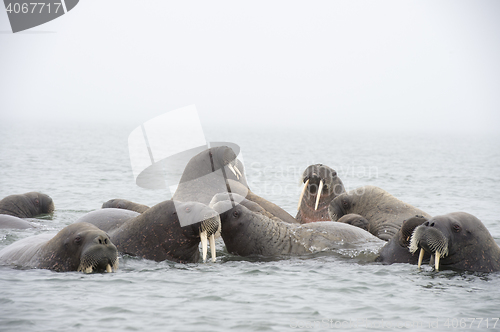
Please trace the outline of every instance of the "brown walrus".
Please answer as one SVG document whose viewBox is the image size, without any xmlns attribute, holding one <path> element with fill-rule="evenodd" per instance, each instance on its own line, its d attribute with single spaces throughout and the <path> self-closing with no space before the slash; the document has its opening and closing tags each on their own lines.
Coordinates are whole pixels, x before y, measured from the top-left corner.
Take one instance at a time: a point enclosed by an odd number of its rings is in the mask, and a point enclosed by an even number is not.
<svg viewBox="0 0 500 332">
<path fill-rule="evenodd" d="M 364 186 L 339 195 L 330 203 L 329 212 L 332 221 L 336 221 L 344 215 L 353 213 L 358 214 L 365 218 L 369 223 L 368 228 L 371 233 L 380 238 L 387 241 L 391 239 L 400 229 L 403 221 L 415 216 L 420 215 L 430 219 L 431 216 L 425 212 L 406 203 L 401 201 L 379 187 L 371 186 Z"/>
<path fill-rule="evenodd" d="M 299 198 L 298 211 L 296 218 L 300 223 L 306 223 L 320 221 L 331 221 L 330 217 L 328 213 L 328 206 L 333 199 L 339 195 L 345 192 L 344 186 L 334 169 L 322 164 L 315 164 L 307 167 L 303 174 L 301 179 L 304 184 L 303 189 Z"/>
</svg>

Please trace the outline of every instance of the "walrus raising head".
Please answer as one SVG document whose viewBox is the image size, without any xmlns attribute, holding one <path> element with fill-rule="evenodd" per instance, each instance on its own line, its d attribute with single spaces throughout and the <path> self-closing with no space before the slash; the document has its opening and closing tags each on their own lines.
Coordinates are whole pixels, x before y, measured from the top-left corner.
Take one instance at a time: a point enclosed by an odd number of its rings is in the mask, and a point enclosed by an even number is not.
<svg viewBox="0 0 500 332">
<path fill-rule="evenodd" d="M 427 252 L 431 254 L 431 264 L 434 264 L 436 271 L 441 267 L 463 270 L 485 272 L 500 271 L 500 248 L 482 222 L 474 216 L 464 212 L 457 212 L 448 214 L 434 217 L 415 229 L 411 237 L 409 250 L 413 253 L 420 249 L 420 254 L 418 263 L 418 267 L 420 267 L 424 253 Z"/>
<path fill-rule="evenodd" d="M 331 220 L 328 214 L 328 207 L 330 202 L 339 195 L 346 191 L 342 182 L 338 177 L 336 171 L 326 165 L 318 164 L 308 166 L 302 176 L 302 181 L 304 185 L 303 189 L 299 198 L 298 211 L 296 218 L 300 223 L 305 223 L 319 221 L 326 221 Z"/>
<path fill-rule="evenodd" d="M 54 204 L 52 198 L 45 194 L 37 192 L 28 192 L 28 193 L 16 195 L 11 195 L 6 197 L 0 201 L 0 214 L 5 214 L 21 218 L 30 218 L 42 214 L 51 214 L 54 210 Z"/>
</svg>

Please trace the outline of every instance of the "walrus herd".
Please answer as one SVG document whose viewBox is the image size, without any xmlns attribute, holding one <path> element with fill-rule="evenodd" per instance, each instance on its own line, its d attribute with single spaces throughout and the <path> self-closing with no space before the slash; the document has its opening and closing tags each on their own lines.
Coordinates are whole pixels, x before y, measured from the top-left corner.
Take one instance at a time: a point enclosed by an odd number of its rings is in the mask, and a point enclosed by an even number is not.
<svg viewBox="0 0 500 332">
<path fill-rule="evenodd" d="M 235 255 L 257 257 L 275 257 L 308 254 L 346 248 L 377 248 L 378 256 L 373 260 L 379 264 L 406 263 L 420 266 L 425 261 L 437 270 L 446 269 L 485 272 L 500 271 L 500 248 L 479 218 L 464 212 L 456 212 L 434 216 L 398 199 L 382 189 L 374 186 L 364 186 L 347 192 L 336 171 L 325 165 L 317 164 L 307 167 L 302 176 L 303 189 L 298 200 L 298 212 L 295 218 L 278 206 L 252 192 L 247 182 L 244 167 L 230 147 L 218 146 L 203 151 L 191 159 L 185 168 L 178 187 L 171 200 L 161 202 L 151 207 L 123 199 L 114 199 L 103 203 L 102 208 L 86 214 L 54 235 L 43 234 L 22 239 L 0 250 L 0 263 L 5 264 L 58 271 L 111 272 L 118 270 L 118 254 L 126 254 L 156 261 L 166 260 L 183 263 L 196 263 L 207 258 L 208 245 L 210 245 L 212 262 L 216 261 L 215 238 L 221 235 L 228 252 Z M 32 192 L 20 195 L 10 195 L 0 201 L 0 228 L 25 229 L 35 227 L 29 218 L 54 213 L 54 203 L 48 195 Z M 202 255 L 199 251 L 200 242 L 202 247 Z"/>
</svg>

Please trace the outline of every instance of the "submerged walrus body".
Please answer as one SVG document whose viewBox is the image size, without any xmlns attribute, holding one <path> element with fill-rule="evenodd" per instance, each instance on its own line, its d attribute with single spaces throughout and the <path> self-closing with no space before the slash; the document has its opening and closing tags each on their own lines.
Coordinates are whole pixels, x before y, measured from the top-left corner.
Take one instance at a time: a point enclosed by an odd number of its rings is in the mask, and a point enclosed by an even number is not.
<svg viewBox="0 0 500 332">
<path fill-rule="evenodd" d="M 77 271 L 86 273 L 97 272 L 112 272 L 118 268 L 118 261 L 117 250 L 106 233 L 95 226 L 87 223 L 80 223 L 70 225 L 61 230 L 54 236 L 50 234 L 43 234 L 26 238 L 18 241 L 5 248 L 0 251 L 0 263 L 35 268 L 47 269 L 60 272 Z"/>
<path fill-rule="evenodd" d="M 301 255 L 332 249 L 349 248 L 365 248 L 370 243 L 379 247 L 383 242 L 364 230 L 347 224 L 327 222 L 318 222 L 301 225 L 285 223 L 268 217 L 256 211 L 261 207 L 256 207 L 243 200 L 239 203 L 231 200 L 214 200 L 211 204 L 214 210 L 220 212 L 222 227 L 222 236 L 227 249 L 231 253 L 243 256 L 251 256 L 255 255 L 262 256 Z"/>
</svg>

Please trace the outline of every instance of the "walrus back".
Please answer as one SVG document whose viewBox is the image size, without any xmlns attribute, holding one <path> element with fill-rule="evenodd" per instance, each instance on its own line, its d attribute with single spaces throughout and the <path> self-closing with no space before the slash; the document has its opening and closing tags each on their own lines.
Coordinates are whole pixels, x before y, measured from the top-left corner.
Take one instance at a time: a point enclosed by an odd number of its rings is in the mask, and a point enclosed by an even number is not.
<svg viewBox="0 0 500 332">
<path fill-rule="evenodd" d="M 0 251 L 0 263 L 5 264 L 18 265 L 28 267 L 37 267 L 38 262 L 37 259 L 37 255 L 43 245 L 47 243 L 55 234 L 41 234 L 35 236 L 29 237 L 18 241 L 8 246 Z"/>
</svg>

